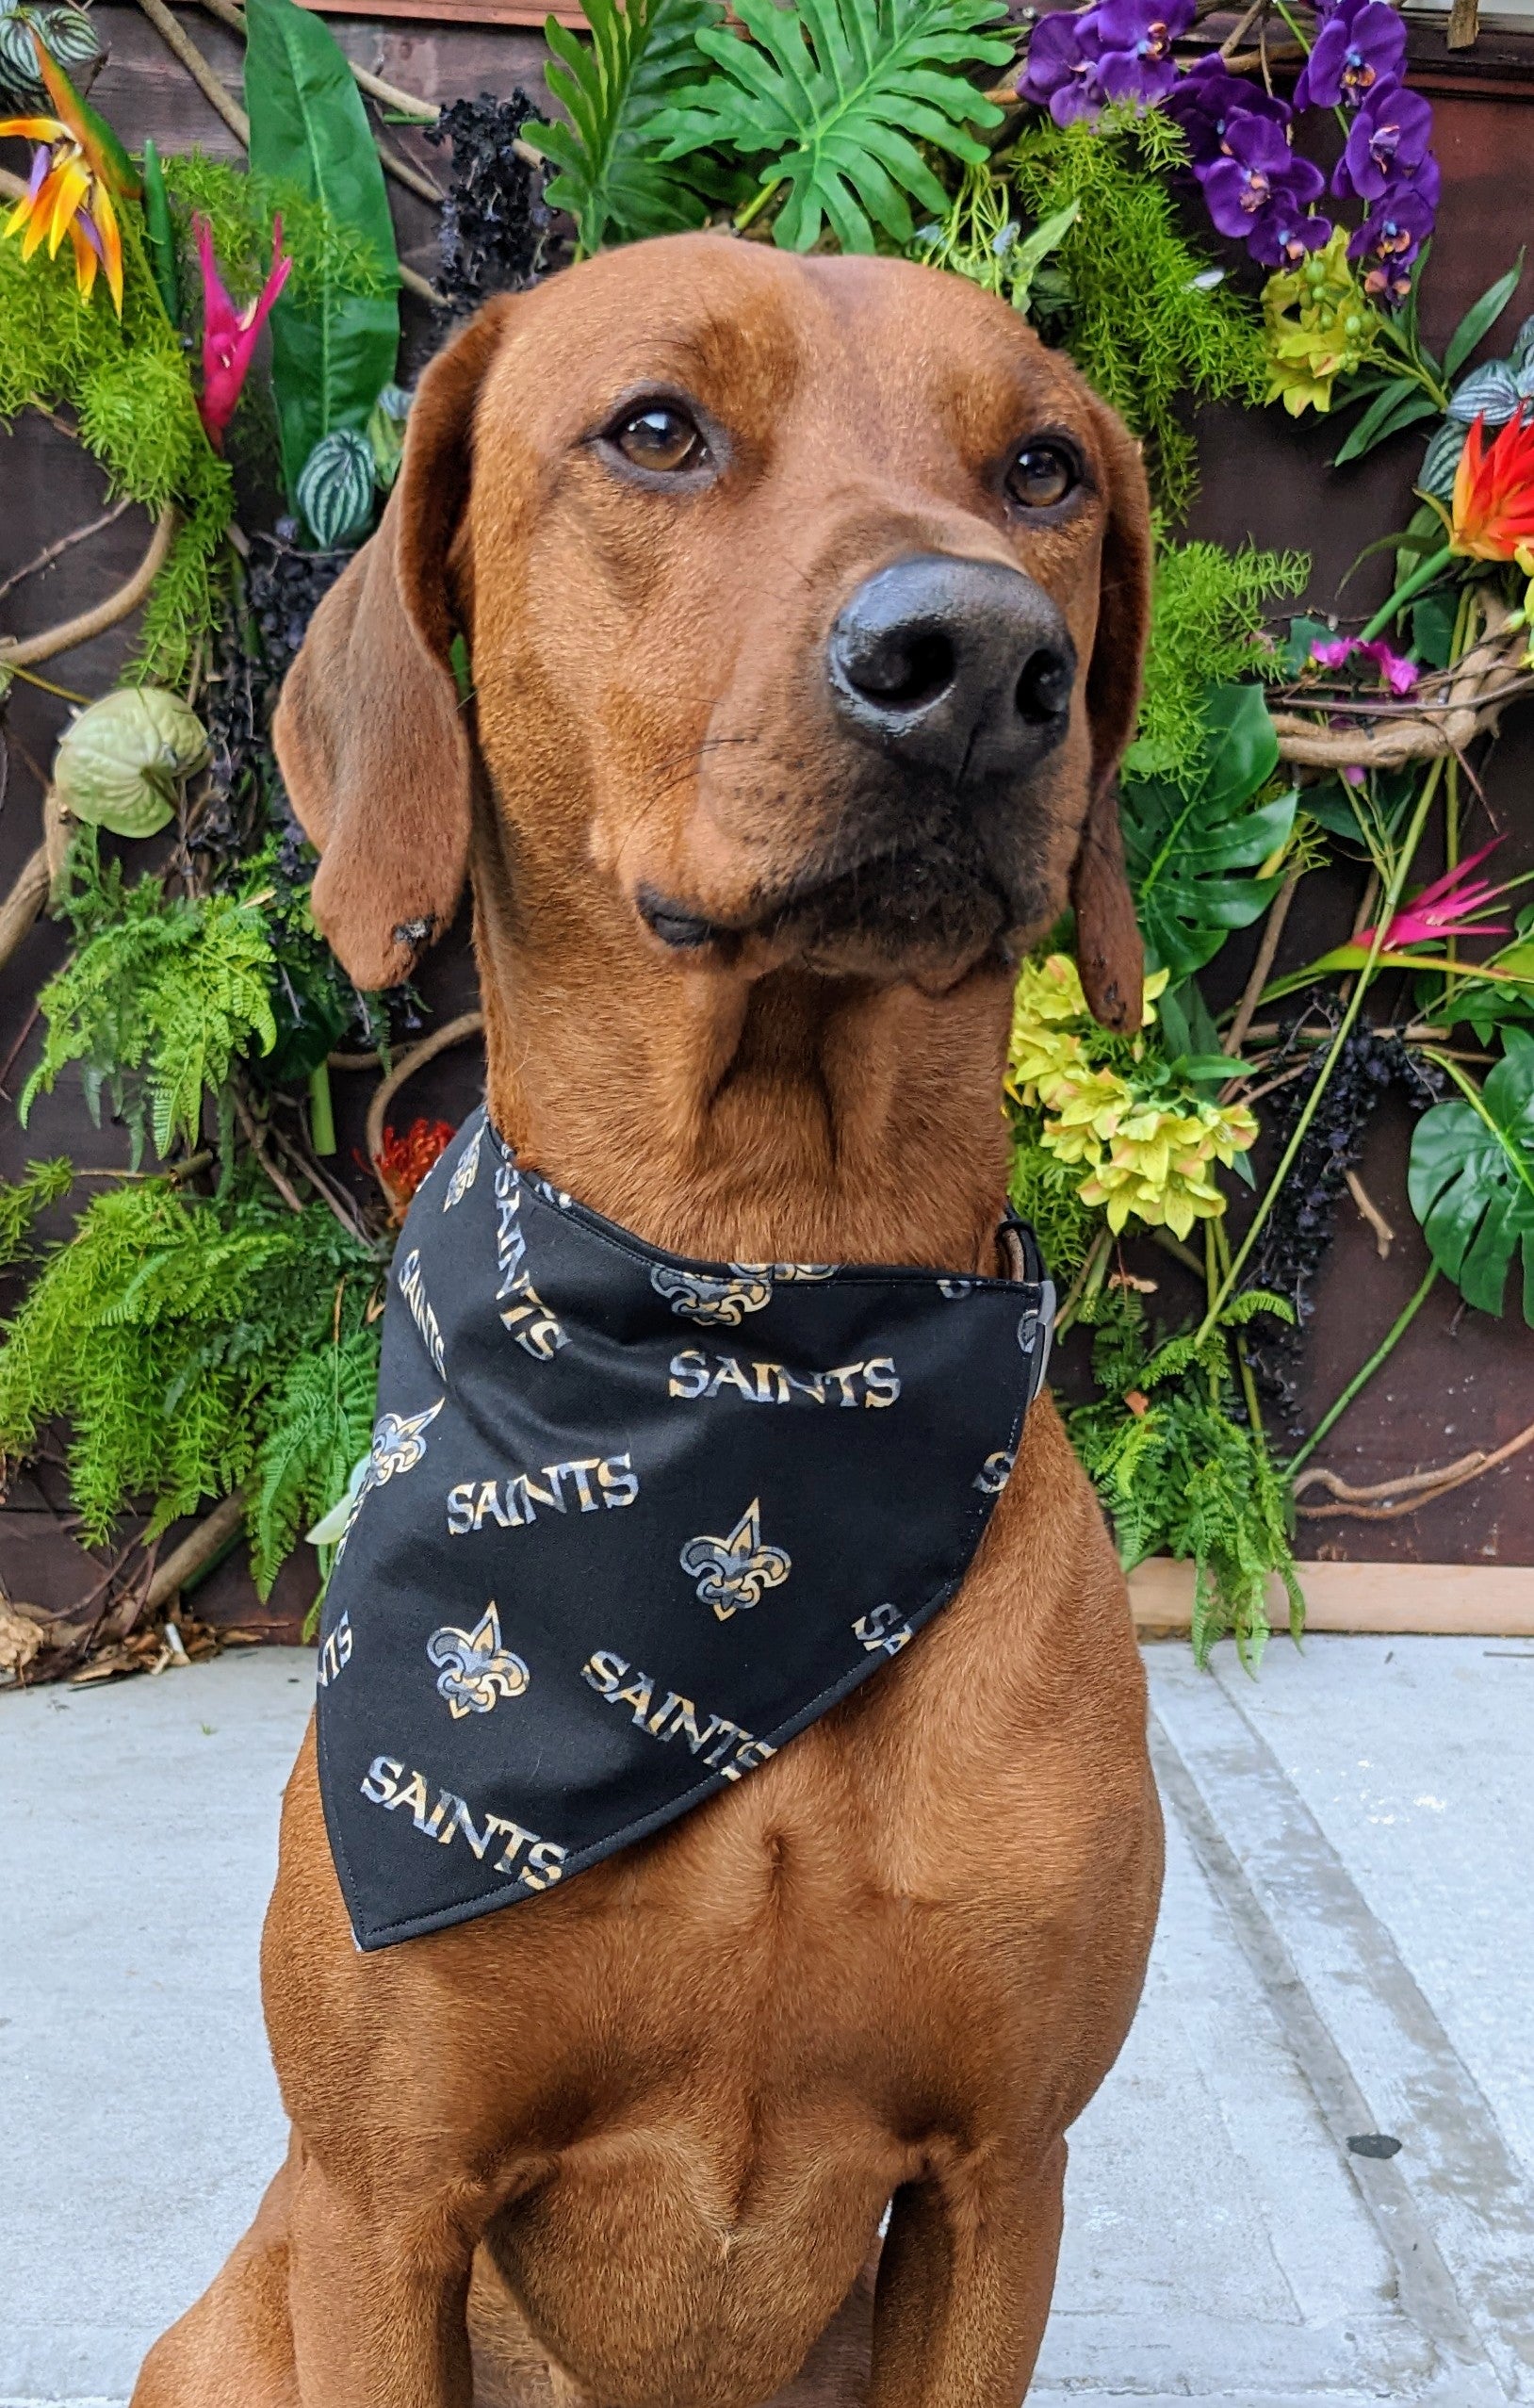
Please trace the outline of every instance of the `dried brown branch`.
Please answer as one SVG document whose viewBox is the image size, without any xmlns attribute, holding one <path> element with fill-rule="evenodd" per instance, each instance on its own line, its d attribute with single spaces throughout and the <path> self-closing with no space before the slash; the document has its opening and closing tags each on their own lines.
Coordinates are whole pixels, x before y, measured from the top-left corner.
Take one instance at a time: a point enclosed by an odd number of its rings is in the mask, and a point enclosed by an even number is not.
<svg viewBox="0 0 1534 2408">
<path fill-rule="evenodd" d="M 157 520 L 147 552 L 131 577 L 103 602 L 53 628 L 27 638 L 0 638 L 0 672 L 53 658 L 94 638 L 127 617 L 142 602 L 165 561 L 179 522 L 174 505 L 167 505 Z"/>
<path fill-rule="evenodd" d="M 302 1214 L 304 1208 L 302 1201 L 281 1170 L 270 1158 L 266 1147 L 265 1135 L 237 1086 L 230 1089 L 236 1112 L 254 1157 L 283 1200 L 295 1214 Z"/>
<path fill-rule="evenodd" d="M 207 58 L 187 34 L 164 0 L 139 0 L 140 9 L 242 146 L 250 149 L 250 118 L 216 73 Z"/>
<path fill-rule="evenodd" d="M 1382 1260 L 1389 1256 L 1395 1234 L 1391 1224 L 1369 1196 L 1356 1171 L 1350 1169 L 1346 1172 L 1346 1183 L 1359 1212 L 1374 1232 L 1378 1256 Z"/>
<path fill-rule="evenodd" d="M 369 1163 L 375 1170 L 384 1146 L 385 1114 L 396 1092 L 416 1072 L 438 1054 L 482 1033 L 483 1014 L 474 1010 L 448 1022 L 399 1058 L 388 1075 L 382 1080 L 370 1103 L 367 1118 L 366 1139 Z"/>
<path fill-rule="evenodd" d="M 1363 1487 L 1353 1487 L 1324 1466 L 1305 1471 L 1295 1482 L 1296 1498 L 1308 1486 L 1320 1485 L 1341 1501 L 1315 1506 L 1297 1505 L 1297 1513 L 1309 1518 L 1345 1517 L 1375 1521 L 1393 1519 L 1432 1503 L 1513 1458 L 1534 1441 L 1534 1422 L 1493 1452 L 1476 1450 L 1436 1470 L 1410 1475 Z"/>
<path fill-rule="evenodd" d="M 1222 1049 L 1230 1057 L 1239 1056 L 1273 966 L 1284 925 L 1303 873 L 1297 869 L 1291 872 L 1270 908 L 1255 961 Z"/>
<path fill-rule="evenodd" d="M 171 1601 L 182 1585 L 213 1559 L 244 1524 L 245 1499 L 237 1489 L 213 1508 L 157 1566 L 146 1590 L 140 1609 L 141 1615 L 153 1615 Z"/>
<path fill-rule="evenodd" d="M 89 523 L 73 530 L 48 546 L 25 565 L 10 573 L 0 584 L 0 598 L 31 577 L 41 572 L 71 549 L 107 528 L 133 506 L 131 497 L 124 496 L 109 509 Z"/>
</svg>

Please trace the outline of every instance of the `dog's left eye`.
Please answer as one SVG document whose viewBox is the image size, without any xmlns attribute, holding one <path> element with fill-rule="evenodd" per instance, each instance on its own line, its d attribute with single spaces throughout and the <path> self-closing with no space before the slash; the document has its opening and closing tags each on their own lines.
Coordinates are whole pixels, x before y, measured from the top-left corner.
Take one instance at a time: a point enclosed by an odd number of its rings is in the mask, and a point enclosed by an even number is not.
<svg viewBox="0 0 1534 2408">
<path fill-rule="evenodd" d="M 1048 508 L 1062 502 L 1079 483 L 1079 472 L 1075 462 L 1062 445 L 1039 440 L 1023 445 L 1014 458 L 1004 480 L 1010 499 L 1026 508 Z"/>
<path fill-rule="evenodd" d="M 638 411 L 615 427 L 610 438 L 621 454 L 634 466 L 665 474 L 702 467 L 709 454 L 701 433 L 685 412 L 669 404 L 654 403 Z"/>
</svg>

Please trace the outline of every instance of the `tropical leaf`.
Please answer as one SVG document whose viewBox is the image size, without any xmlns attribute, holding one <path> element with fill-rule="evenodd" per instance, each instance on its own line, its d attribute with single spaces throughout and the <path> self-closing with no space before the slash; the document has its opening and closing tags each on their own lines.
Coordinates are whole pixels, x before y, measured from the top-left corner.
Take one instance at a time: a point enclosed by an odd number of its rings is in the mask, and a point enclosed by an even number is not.
<svg viewBox="0 0 1534 2408">
<path fill-rule="evenodd" d="M 1211 961 L 1231 933 L 1258 918 L 1278 891 L 1281 878 L 1252 874 L 1283 845 L 1293 827 L 1298 794 L 1292 791 L 1259 806 L 1252 799 L 1271 778 L 1278 762 L 1277 741 L 1261 688 L 1249 685 L 1213 688 L 1205 704 L 1207 732 L 1201 755 L 1190 775 L 1177 785 L 1166 779 L 1126 780 L 1122 792 L 1122 821 L 1131 885 L 1152 968 L 1166 968 L 1176 984 Z"/>
<path fill-rule="evenodd" d="M 251 170 L 297 189 L 322 207 L 333 223 L 350 228 L 375 253 L 389 289 L 366 295 L 344 287 L 332 271 L 325 274 L 317 298 L 285 293 L 271 312 L 272 371 L 285 479 L 292 500 L 302 467 L 322 437 L 345 427 L 363 434 L 381 389 L 393 379 L 400 337 L 397 251 L 378 153 L 347 57 L 321 19 L 293 0 L 249 0 L 246 96 L 251 117 Z"/>
<path fill-rule="evenodd" d="M 376 1330 L 365 1327 L 340 1342 L 297 1356 L 267 1405 L 267 1433 L 256 1457 L 249 1513 L 253 1573 L 259 1596 L 268 1597 L 277 1572 L 304 1526 L 315 1519 L 343 1488 L 358 1454 L 366 1450 L 374 1415 L 379 1351 Z"/>
<path fill-rule="evenodd" d="M 546 71 L 549 90 L 569 114 L 570 123 L 529 121 L 520 137 L 560 171 L 547 186 L 547 200 L 575 217 L 581 255 L 592 255 L 607 238 L 632 239 L 696 227 L 703 222 L 719 180 L 703 162 L 685 172 L 667 165 L 657 155 L 657 112 L 701 66 L 695 37 L 720 22 L 721 0 L 629 0 L 621 9 L 611 0 L 580 0 L 593 36 L 589 49 L 551 16 L 544 30 L 556 62 Z"/>
<path fill-rule="evenodd" d="M 1473 1306 L 1500 1317 L 1509 1270 L 1522 1253 L 1524 1319 L 1534 1328 L 1534 1034 L 1510 1026 L 1504 1030 L 1505 1052 L 1473 1102 L 1468 1096 L 1436 1105 L 1420 1119 L 1413 1135 L 1408 1179 L 1409 1196 L 1434 1259 Z"/>
<path fill-rule="evenodd" d="M 902 245 L 914 238 L 909 198 L 934 217 L 947 214 L 948 197 L 917 146 L 921 142 L 977 165 L 988 155 L 969 128 L 1000 124 L 1004 112 L 981 95 L 961 71 L 979 63 L 1001 67 L 1012 58 L 1012 42 L 985 29 L 1004 17 L 1004 0 L 802 0 L 798 9 L 780 8 L 771 0 L 738 0 L 736 13 L 750 40 L 716 28 L 700 31 L 696 46 L 717 64 L 710 81 L 680 90 L 649 129 L 670 161 L 715 145 L 769 157 L 759 171 L 757 206 L 782 191 L 774 237 L 782 247 L 808 252 L 827 223 L 843 252 L 872 252 L 875 226 Z"/>
</svg>

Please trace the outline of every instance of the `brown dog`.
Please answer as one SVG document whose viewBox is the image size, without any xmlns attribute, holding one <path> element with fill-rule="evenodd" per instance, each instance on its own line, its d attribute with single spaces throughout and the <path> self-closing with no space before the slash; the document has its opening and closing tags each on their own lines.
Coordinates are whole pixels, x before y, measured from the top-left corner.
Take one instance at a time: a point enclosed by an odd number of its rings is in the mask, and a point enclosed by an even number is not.
<svg viewBox="0 0 1534 2408">
<path fill-rule="evenodd" d="M 319 611 L 278 717 L 284 774 L 322 855 L 314 909 L 346 965 L 367 986 L 400 978 L 473 881 L 493 1115 L 526 1161 L 655 1243 L 716 1260 L 854 1260 L 991 1270 L 1006 1162 L 998 1099 L 1015 958 L 1073 899 L 1087 994 L 1110 1025 L 1134 1016 L 1141 963 L 1115 827 L 1114 771 L 1133 722 L 1147 611 L 1148 507 L 1137 454 L 1118 422 L 1005 306 L 957 279 L 889 260 L 814 259 L 703 235 L 626 249 L 485 309 L 425 376 L 384 525 Z M 1040 2347 L 1059 2240 L 1066 2132 L 1115 2059 L 1137 1998 L 1158 1896 L 1161 1841 L 1125 1588 L 1091 1493 L 1044 1399 L 962 1593 L 906 1652 L 743 1782 L 544 1898 L 368 1956 L 353 1948 L 320 1816 L 311 1738 L 290 1780 L 262 1963 L 269 2030 L 294 2139 L 252 2230 L 204 2297 L 150 2353 L 137 2408 L 742 2407 L 769 2399 L 915 2408 L 1017 2408 Z M 477 699 L 461 709 L 448 658 L 455 629 L 470 645 Z M 874 2293 L 860 2273 L 892 2197 Z"/>
</svg>

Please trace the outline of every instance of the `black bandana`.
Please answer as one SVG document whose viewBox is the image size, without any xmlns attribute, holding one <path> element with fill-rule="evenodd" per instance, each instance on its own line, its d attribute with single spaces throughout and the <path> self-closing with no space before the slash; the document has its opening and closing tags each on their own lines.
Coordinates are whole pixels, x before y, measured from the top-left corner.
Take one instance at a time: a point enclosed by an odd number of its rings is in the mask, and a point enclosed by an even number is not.
<svg viewBox="0 0 1534 2408">
<path fill-rule="evenodd" d="M 1054 1303 L 1030 1232 L 1009 1220 L 1002 1236 L 1018 1278 L 946 1278 L 918 1269 L 694 1263 L 653 1248 L 518 1167 L 481 1110 L 467 1122 L 414 1199 L 390 1272 L 375 1437 L 326 1598 L 318 1671 L 320 1788 L 337 1872 L 359 1946 L 373 1950 L 533 1895 L 667 1823 L 770 1756 L 905 1646 L 962 1582 L 1012 1463 L 1024 1414 L 1044 1377 Z"/>
</svg>

